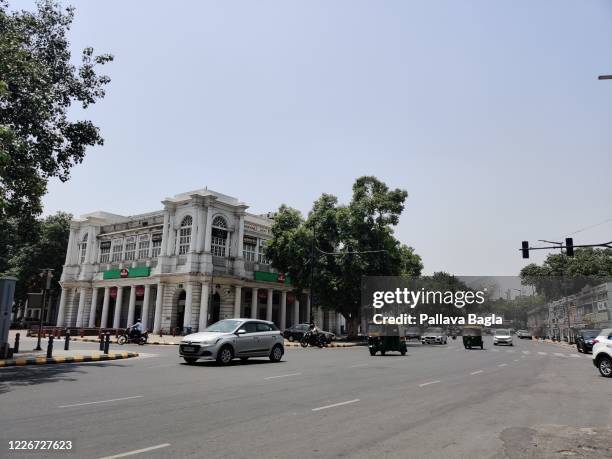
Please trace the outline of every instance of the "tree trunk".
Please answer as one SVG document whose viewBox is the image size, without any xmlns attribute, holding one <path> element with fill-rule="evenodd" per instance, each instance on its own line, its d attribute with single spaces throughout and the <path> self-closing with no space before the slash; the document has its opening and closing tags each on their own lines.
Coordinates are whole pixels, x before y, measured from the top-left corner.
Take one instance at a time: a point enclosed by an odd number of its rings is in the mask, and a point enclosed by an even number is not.
<svg viewBox="0 0 612 459">
<path fill-rule="evenodd" d="M 359 317 L 351 317 L 347 318 L 345 317 L 347 325 L 347 329 L 348 339 L 350 340 L 354 340 L 358 338 L 358 329 L 360 324 L 360 320 Z"/>
</svg>

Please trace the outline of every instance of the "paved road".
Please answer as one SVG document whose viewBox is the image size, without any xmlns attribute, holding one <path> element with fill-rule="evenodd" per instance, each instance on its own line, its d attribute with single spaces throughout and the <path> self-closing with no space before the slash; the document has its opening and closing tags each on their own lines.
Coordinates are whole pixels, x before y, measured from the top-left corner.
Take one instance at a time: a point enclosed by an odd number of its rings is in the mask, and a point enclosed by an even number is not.
<svg viewBox="0 0 612 459">
<path fill-rule="evenodd" d="M 411 345 L 407 356 L 370 357 L 366 348 L 334 349 L 288 349 L 282 363 L 257 360 L 221 367 L 207 362 L 188 367 L 178 359 L 176 346 L 123 347 L 144 352 L 141 358 L 114 362 L 0 369 L 1 445 L 0 456 L 19 457 L 7 451 L 8 439 L 49 439 L 72 440 L 74 447 L 72 453 L 40 454 L 34 457 L 99 458 L 144 450 L 132 457 L 240 458 L 245 457 L 416 457 L 420 458 L 491 457 L 523 458 L 534 457 L 612 457 L 612 381 L 599 376 L 589 357 L 558 345 L 521 341 L 511 348 L 495 348 L 487 337 L 484 350 L 465 351 L 457 340 L 446 346 Z M 96 344 L 79 343 L 79 349 L 95 349 Z"/>
</svg>

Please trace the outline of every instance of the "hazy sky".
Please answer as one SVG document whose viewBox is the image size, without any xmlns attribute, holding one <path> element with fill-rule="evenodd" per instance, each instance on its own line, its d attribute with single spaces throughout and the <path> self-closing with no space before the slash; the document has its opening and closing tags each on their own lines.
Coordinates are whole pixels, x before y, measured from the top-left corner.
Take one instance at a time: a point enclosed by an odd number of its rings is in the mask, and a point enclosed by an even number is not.
<svg viewBox="0 0 612 459">
<path fill-rule="evenodd" d="M 86 46 L 115 54 L 115 61 L 104 69 L 112 78 L 107 97 L 86 114 L 100 126 L 106 141 L 104 147 L 90 150 L 84 163 L 75 168 L 68 183 L 51 182 L 45 204 L 47 213 L 63 209 L 78 215 L 100 209 L 125 215 L 160 209 L 163 197 L 206 186 L 248 202 L 253 213 L 273 210 L 284 202 L 305 212 L 323 191 L 348 201 L 355 177 L 374 174 L 390 186 L 406 189 L 410 194 L 396 235 L 422 255 L 427 273 L 443 270 L 466 275 L 514 275 L 525 264 L 518 251 L 521 240 L 557 239 L 583 227 L 612 218 L 612 81 L 597 81 L 597 74 L 612 73 L 612 1 L 487 1 L 189 1 L 157 2 L 149 1 L 79 1 L 71 38 L 75 51 Z M 576 243 L 612 241 L 612 222 L 574 235 Z"/>
</svg>

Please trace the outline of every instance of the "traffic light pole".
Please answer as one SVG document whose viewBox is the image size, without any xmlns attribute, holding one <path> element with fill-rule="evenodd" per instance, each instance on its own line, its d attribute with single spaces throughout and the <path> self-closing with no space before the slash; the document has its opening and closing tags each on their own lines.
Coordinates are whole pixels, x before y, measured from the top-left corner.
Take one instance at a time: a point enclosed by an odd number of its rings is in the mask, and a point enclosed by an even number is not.
<svg viewBox="0 0 612 459">
<path fill-rule="evenodd" d="M 574 255 L 574 248 L 591 248 L 595 247 L 608 248 L 612 248 L 612 241 L 604 243 L 575 245 L 573 243 L 573 238 L 566 238 L 566 242 L 564 246 L 562 243 L 557 243 L 549 241 L 541 241 L 546 242 L 557 244 L 553 246 L 535 247 L 529 247 L 528 241 L 522 241 L 522 246 L 520 250 L 523 258 L 528 259 L 529 257 L 529 252 L 533 250 L 566 249 L 566 253 L 569 257 Z"/>
</svg>

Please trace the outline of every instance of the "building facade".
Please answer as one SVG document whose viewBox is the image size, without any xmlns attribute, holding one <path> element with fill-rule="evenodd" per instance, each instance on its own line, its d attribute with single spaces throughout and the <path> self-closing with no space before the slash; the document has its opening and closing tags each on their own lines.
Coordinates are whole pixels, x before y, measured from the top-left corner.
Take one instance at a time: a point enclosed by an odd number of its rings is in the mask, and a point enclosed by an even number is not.
<svg viewBox="0 0 612 459">
<path fill-rule="evenodd" d="M 546 336 L 557 339 L 574 341 L 575 332 L 582 329 L 603 329 L 612 327 L 612 282 L 607 282 L 594 286 L 587 286 L 579 292 L 534 308 L 528 312 L 528 326 L 536 336 Z"/>
<path fill-rule="evenodd" d="M 272 320 L 282 329 L 294 323 L 306 322 L 311 318 L 332 329 L 341 322 L 335 315 L 321 310 L 311 311 L 309 295 L 305 292 L 295 293 L 289 279 L 273 270 L 264 254 L 265 242 L 271 238 L 271 215 L 255 215 L 247 212 L 248 205 L 230 196 L 205 189 L 180 194 L 162 201 L 163 210 L 129 217 L 98 211 L 72 221 L 66 259 L 60 282 L 62 287 L 56 325 L 66 327 L 91 328 L 123 328 L 141 317 L 145 327 L 156 333 L 163 331 L 197 331 L 223 318 L 246 317 Z"/>
</svg>

